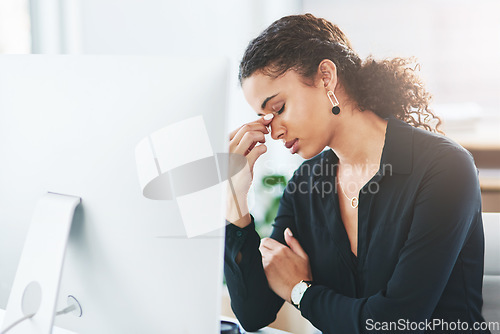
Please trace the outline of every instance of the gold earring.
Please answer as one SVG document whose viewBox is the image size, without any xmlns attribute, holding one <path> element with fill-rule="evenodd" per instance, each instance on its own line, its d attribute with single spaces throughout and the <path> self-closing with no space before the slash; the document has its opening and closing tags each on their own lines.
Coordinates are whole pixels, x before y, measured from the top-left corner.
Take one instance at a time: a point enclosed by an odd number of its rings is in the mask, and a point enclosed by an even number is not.
<svg viewBox="0 0 500 334">
<path fill-rule="evenodd" d="M 340 112 L 340 108 L 338 107 L 339 103 L 336 97 L 333 92 L 334 91 L 329 90 L 327 93 L 327 95 L 332 105 L 332 112 L 334 115 L 338 115 Z"/>
</svg>

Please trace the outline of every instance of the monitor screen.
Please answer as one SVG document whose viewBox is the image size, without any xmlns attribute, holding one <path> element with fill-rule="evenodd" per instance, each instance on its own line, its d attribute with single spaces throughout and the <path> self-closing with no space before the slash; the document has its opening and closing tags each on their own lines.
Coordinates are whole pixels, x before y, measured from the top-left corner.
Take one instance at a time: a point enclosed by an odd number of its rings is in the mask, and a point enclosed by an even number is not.
<svg viewBox="0 0 500 334">
<path fill-rule="evenodd" d="M 38 200 L 48 192 L 52 192 L 81 197 L 81 204 L 76 210 L 68 240 L 57 304 L 57 310 L 65 307 L 68 295 L 76 297 L 83 310 L 81 318 L 70 314 L 55 317 L 55 325 L 79 333 L 215 333 L 219 332 L 224 233 L 223 228 L 188 238 L 177 200 L 153 200 L 143 196 L 136 165 L 135 148 L 141 140 L 166 126 L 194 117 L 202 117 L 214 154 L 227 151 L 226 115 L 228 62 L 220 59 L 181 59 L 156 56 L 4 56 L 0 58 L 0 220 L 0 308 L 5 310 L 31 219 Z M 178 142 L 196 135 L 187 127 Z M 224 219 L 221 211 L 220 216 L 206 217 L 207 221 Z"/>
</svg>

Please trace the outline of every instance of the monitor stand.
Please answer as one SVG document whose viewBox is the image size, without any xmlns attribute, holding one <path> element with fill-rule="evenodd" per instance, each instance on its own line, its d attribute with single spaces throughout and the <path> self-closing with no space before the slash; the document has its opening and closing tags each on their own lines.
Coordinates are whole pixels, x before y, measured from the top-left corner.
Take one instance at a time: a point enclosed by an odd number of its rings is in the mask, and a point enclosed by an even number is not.
<svg viewBox="0 0 500 334">
<path fill-rule="evenodd" d="M 8 334 L 51 334 L 56 308 L 56 304 L 67 242 L 75 210 L 82 201 L 79 197 L 50 193 L 48 193 L 41 197 L 36 206 L 23 249 L 3 320 L 2 331 L 18 320 L 31 314 L 36 313 L 29 319 L 21 322 L 10 330 Z"/>
</svg>

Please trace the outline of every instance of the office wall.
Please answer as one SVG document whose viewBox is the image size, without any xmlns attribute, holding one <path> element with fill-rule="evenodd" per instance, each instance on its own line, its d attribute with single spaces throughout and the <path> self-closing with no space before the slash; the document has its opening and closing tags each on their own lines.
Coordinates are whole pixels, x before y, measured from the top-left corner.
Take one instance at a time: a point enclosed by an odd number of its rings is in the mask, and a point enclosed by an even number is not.
<svg viewBox="0 0 500 334">
<path fill-rule="evenodd" d="M 253 10 L 248 1 L 231 1 L 227 0 L 205 1 L 194 1 L 122 0 L 85 0 L 80 3 L 82 30 L 82 52 L 92 54 L 162 54 L 182 56 L 191 55 L 233 55 L 244 43 L 239 36 L 247 34 Z"/>
<path fill-rule="evenodd" d="M 81 42 L 73 48 L 84 54 L 156 54 L 178 56 L 226 56 L 232 61 L 231 92 L 230 100 L 229 129 L 234 128 L 255 118 L 255 114 L 245 102 L 237 83 L 238 63 L 248 42 L 273 21 L 284 15 L 301 12 L 301 0 L 275 0 L 271 1 L 259 0 L 172 1 L 158 0 L 90 0 L 80 1 L 72 0 L 74 9 L 66 7 L 66 15 L 65 30 L 79 31 L 73 40 L 79 36 Z M 193 79 L 193 94 L 199 88 Z M 79 16 L 70 21 L 71 17 L 76 10 Z"/>
</svg>

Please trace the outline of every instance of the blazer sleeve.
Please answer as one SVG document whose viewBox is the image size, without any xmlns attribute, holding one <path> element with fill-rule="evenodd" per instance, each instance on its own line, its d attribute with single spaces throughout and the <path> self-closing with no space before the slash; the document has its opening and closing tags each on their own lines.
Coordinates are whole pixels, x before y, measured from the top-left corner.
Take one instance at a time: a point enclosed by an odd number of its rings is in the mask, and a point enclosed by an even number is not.
<svg viewBox="0 0 500 334">
<path fill-rule="evenodd" d="M 259 250 L 260 242 L 260 237 L 255 229 L 254 218 L 251 214 L 251 222 L 246 228 L 240 228 L 233 224 L 227 222 L 226 230 L 224 272 L 231 300 L 231 307 L 243 328 L 247 331 L 255 331 L 272 323 L 285 301 L 270 289 L 263 267 L 261 254 Z M 293 225 L 294 215 L 290 202 L 291 198 L 287 185 L 281 199 L 271 237 L 286 245 L 283 234 L 285 228 Z M 240 251 L 242 256 L 239 264 L 236 263 L 236 257 Z"/>
<path fill-rule="evenodd" d="M 462 149 L 454 148 L 444 155 L 437 155 L 421 182 L 414 207 L 411 225 L 407 240 L 402 248 L 394 271 L 385 289 L 367 298 L 351 298 L 340 294 L 330 288 L 323 286 L 313 286 L 306 291 L 301 302 L 301 313 L 317 328 L 327 333 L 361 333 L 368 332 L 367 321 L 375 322 L 398 322 L 400 318 L 420 323 L 430 319 L 447 283 L 460 252 L 470 232 L 481 223 L 480 218 L 481 204 L 477 170 L 469 153 Z M 422 329 L 413 333 L 424 333 Z"/>
</svg>

